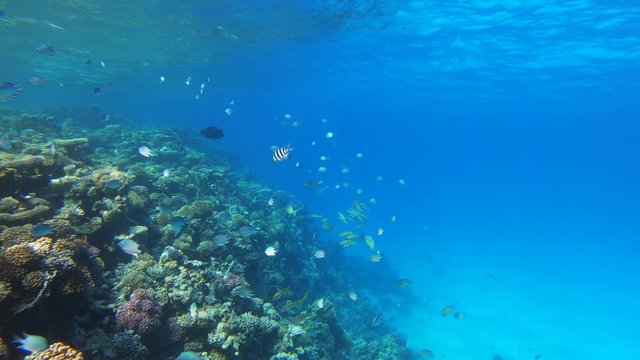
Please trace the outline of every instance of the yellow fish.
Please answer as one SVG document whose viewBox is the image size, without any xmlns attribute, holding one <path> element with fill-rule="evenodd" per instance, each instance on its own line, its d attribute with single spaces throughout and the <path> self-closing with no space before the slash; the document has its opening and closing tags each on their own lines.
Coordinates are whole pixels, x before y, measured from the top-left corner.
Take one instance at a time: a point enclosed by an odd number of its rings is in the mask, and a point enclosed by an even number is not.
<svg viewBox="0 0 640 360">
<path fill-rule="evenodd" d="M 373 237 L 369 235 L 365 235 L 364 238 L 364 240 L 368 247 L 372 250 L 374 249 L 375 245 Z"/>
<path fill-rule="evenodd" d="M 340 245 L 344 248 L 355 245 L 357 243 L 351 239 L 346 239 L 341 241 L 340 240 Z"/>
<path fill-rule="evenodd" d="M 454 306 L 446 306 L 442 309 L 441 314 L 441 315 L 445 317 L 449 315 L 448 314 L 452 312 L 455 308 Z"/>
<path fill-rule="evenodd" d="M 282 298 L 290 296 L 292 293 L 289 286 L 284 288 L 280 289 L 272 296 L 272 300 L 275 301 L 276 301 Z"/>
<path fill-rule="evenodd" d="M 297 211 L 294 209 L 293 205 L 289 204 L 288 204 L 285 209 L 286 213 L 291 216 L 296 216 Z"/>
</svg>

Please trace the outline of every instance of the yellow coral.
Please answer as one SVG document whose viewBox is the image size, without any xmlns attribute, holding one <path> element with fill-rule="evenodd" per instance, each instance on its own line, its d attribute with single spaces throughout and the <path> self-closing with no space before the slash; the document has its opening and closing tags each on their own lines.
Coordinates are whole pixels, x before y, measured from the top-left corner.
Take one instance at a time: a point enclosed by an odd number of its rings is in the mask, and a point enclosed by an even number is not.
<svg viewBox="0 0 640 360">
<path fill-rule="evenodd" d="M 12 246 L 6 250 L 5 255 L 7 259 L 11 265 L 17 268 L 25 268 L 33 266 L 37 264 L 41 259 L 35 251 L 27 244 L 21 244 Z"/>
<path fill-rule="evenodd" d="M 60 342 L 56 342 L 48 347 L 46 350 L 26 356 L 24 360 L 84 360 L 83 353 L 75 349 L 70 346 Z"/>
</svg>

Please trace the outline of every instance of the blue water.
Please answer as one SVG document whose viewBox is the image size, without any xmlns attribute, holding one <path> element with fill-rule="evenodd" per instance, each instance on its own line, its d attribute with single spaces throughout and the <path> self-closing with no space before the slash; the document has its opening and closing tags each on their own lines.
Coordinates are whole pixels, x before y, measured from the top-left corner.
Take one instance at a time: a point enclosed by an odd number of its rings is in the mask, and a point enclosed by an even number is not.
<svg viewBox="0 0 640 360">
<path fill-rule="evenodd" d="M 6 15 L 0 22 L 0 34 L 13 50 L 0 52 L 0 80 L 22 83 L 38 68 L 50 81 L 28 88 L 11 106 L 98 105 L 131 126 L 152 124 L 197 130 L 210 125 L 223 127 L 226 137 L 217 142 L 261 182 L 294 195 L 317 213 L 327 215 L 338 229 L 337 215 L 357 199 L 371 207 L 366 230 L 384 229 L 375 246 L 384 252 L 384 268 L 364 262 L 362 292 L 378 279 L 409 278 L 418 301 L 386 305 L 382 310 L 415 351 L 426 347 L 445 359 L 532 359 L 539 354 L 542 359 L 636 359 L 638 352 L 640 273 L 640 124 L 640 7 L 631 1 L 439 1 L 221 2 L 214 6 L 197 1 L 166 2 L 149 13 L 134 12 L 123 2 L 96 2 L 106 16 L 82 23 L 51 3 L 31 7 L 0 1 Z M 270 145 L 293 145 L 292 160 L 278 164 L 271 162 Z M 43 42 L 59 47 L 63 53 L 54 60 L 35 56 L 33 48 Z M 440 316 L 442 308 L 449 305 L 466 314 L 463 320 Z M 371 254 L 363 244 L 348 250 L 356 263 Z M 66 30 L 42 24 L 27 35 L 18 32 L 41 18 Z M 148 28 L 128 25 L 127 16 L 148 19 Z M 92 88 L 111 84 L 105 94 L 95 98 Z M 304 180 L 323 181 L 317 189 L 304 188 Z M 322 234 L 323 240 L 338 241 L 336 234 Z M 90 69 L 83 64 L 89 52 L 93 61 Z M 233 115 L 223 113 L 233 99 Z M 197 100 L 201 82 L 206 88 Z M 122 42 L 130 36 L 135 45 Z M 379 274 L 380 267 L 392 275 Z"/>
</svg>

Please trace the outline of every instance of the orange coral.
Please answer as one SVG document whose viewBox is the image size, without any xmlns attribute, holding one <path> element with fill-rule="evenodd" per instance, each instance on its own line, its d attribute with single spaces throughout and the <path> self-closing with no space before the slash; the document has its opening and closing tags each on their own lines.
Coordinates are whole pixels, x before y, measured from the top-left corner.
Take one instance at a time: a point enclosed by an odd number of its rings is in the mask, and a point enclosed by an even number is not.
<svg viewBox="0 0 640 360">
<path fill-rule="evenodd" d="M 56 342 L 48 347 L 46 350 L 26 356 L 24 360 L 84 360 L 83 353 L 61 342 Z"/>
<path fill-rule="evenodd" d="M 0 241 L 1 245 L 5 248 L 15 245 L 26 243 L 32 241 L 34 238 L 31 232 L 34 225 L 31 224 L 21 226 L 9 227 L 0 233 Z"/>
<path fill-rule="evenodd" d="M 25 276 L 28 270 L 34 270 L 39 269 L 42 258 L 27 244 L 20 244 L 12 246 L 5 251 L 5 256 L 9 263 L 13 268 L 14 273 L 19 277 Z"/>
</svg>

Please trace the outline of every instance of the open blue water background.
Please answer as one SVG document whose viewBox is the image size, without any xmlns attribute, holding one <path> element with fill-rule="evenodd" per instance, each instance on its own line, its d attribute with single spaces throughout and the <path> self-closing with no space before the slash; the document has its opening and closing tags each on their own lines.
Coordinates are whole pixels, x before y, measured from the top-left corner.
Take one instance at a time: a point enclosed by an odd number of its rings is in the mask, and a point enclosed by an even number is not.
<svg viewBox="0 0 640 360">
<path fill-rule="evenodd" d="M 128 13 L 120 2 L 97 2 L 107 14 L 101 22 L 70 20 L 55 7 L 65 2 L 45 2 L 39 7 L 0 2 L 7 14 L 0 26 L 5 43 L 11 35 L 12 51 L 3 50 L 1 80 L 22 83 L 37 70 L 48 73 L 49 83 L 27 89 L 12 106 L 95 105 L 124 118 L 129 126 L 155 124 L 196 130 L 212 124 L 224 128 L 226 137 L 217 143 L 260 181 L 294 195 L 314 212 L 328 216 L 339 229 L 337 215 L 357 199 L 370 205 L 368 232 L 384 227 L 384 235 L 376 238 L 376 247 L 384 252 L 383 267 L 365 261 L 371 253 L 363 244 L 349 250 L 363 275 L 360 291 L 365 292 L 371 281 L 410 278 L 417 301 L 384 305 L 385 318 L 405 334 L 412 349 L 431 348 L 439 359 L 532 359 L 540 353 L 542 359 L 636 359 L 640 351 L 640 280 L 640 6 L 631 1 L 533 1 L 454 1 L 218 2 L 216 6 L 197 1 L 155 3 L 147 8 L 155 22 L 146 27 L 126 27 Z M 111 40 L 161 31 L 163 35 L 119 49 L 97 51 L 89 29 Z M 175 50 L 165 45 L 175 36 L 217 26 L 225 29 Z M 294 147 L 291 161 L 273 164 L 269 146 L 290 144 Z M 41 42 L 55 44 L 62 52 L 53 60 L 35 56 L 33 49 Z M 27 19 L 42 19 L 66 29 L 60 31 L 46 24 L 29 32 Z M 449 304 L 466 315 L 464 319 L 440 316 L 441 309 Z M 104 60 L 106 67 L 86 68 L 82 54 Z M 110 84 L 104 95 L 95 98 L 90 89 Z M 320 187 L 309 190 L 302 185 L 305 180 L 323 181 Z M 322 240 L 338 241 L 336 234 L 326 233 Z M 233 116 L 223 113 L 234 99 Z M 185 17 L 182 23 L 173 22 L 175 13 Z M 197 101 L 200 83 L 207 86 Z M 85 74 L 97 72 L 95 80 Z"/>
</svg>

